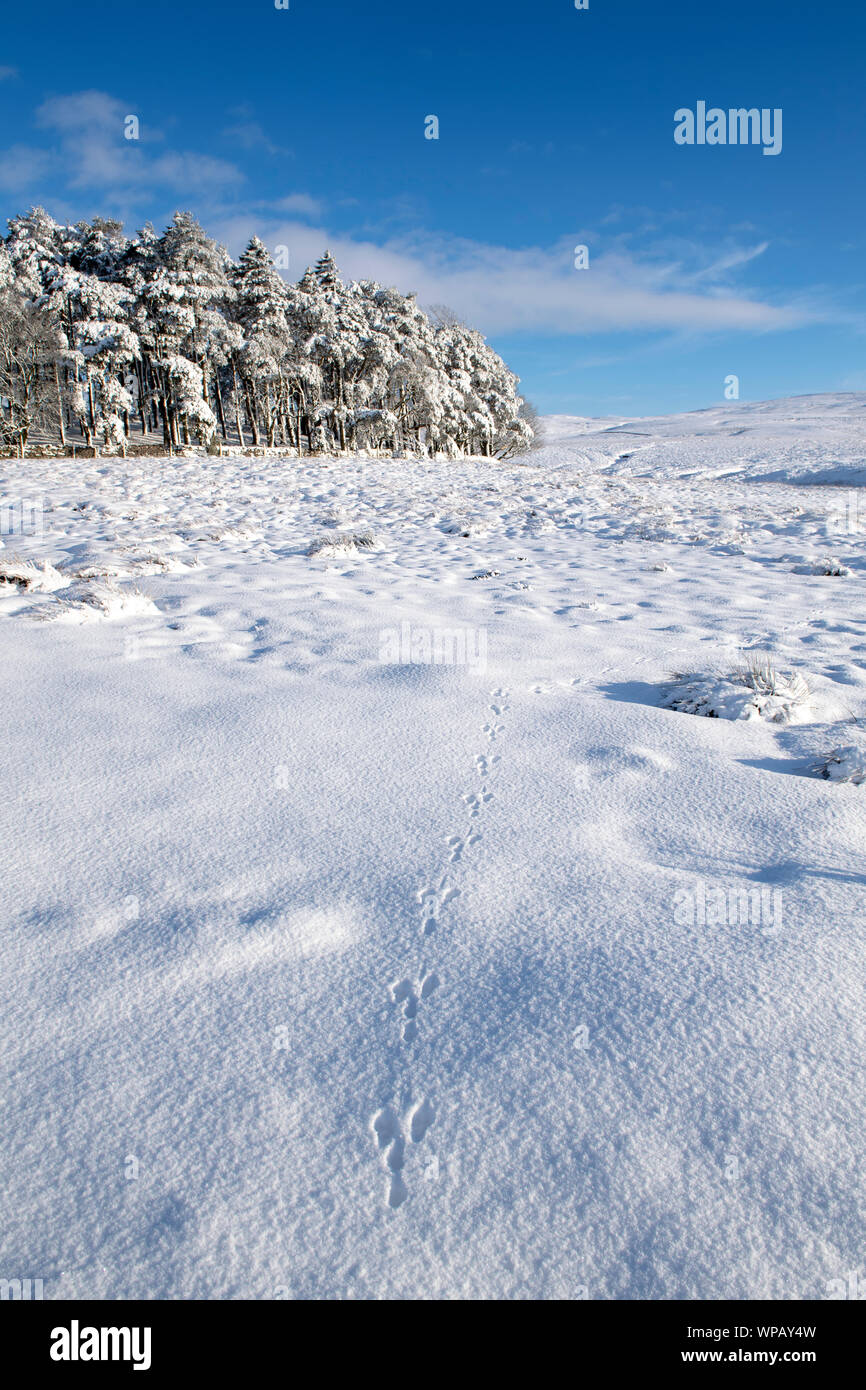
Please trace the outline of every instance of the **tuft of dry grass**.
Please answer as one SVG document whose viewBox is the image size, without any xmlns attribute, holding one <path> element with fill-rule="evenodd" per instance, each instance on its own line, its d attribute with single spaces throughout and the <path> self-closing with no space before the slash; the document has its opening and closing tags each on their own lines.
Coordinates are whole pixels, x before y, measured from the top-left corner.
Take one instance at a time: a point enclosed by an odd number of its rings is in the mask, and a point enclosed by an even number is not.
<svg viewBox="0 0 866 1390">
<path fill-rule="evenodd" d="M 356 551 L 373 549 L 375 545 L 375 537 L 371 531 L 353 533 L 342 533 L 331 536 L 318 538 L 311 543 L 306 553 L 310 557 L 321 555 L 349 553 Z"/>
<path fill-rule="evenodd" d="M 728 677 L 735 683 L 739 684 L 763 696 L 776 696 L 798 702 L 807 699 L 810 693 L 810 688 L 805 678 L 795 672 L 781 672 L 768 654 L 754 653 L 732 671 Z"/>
</svg>

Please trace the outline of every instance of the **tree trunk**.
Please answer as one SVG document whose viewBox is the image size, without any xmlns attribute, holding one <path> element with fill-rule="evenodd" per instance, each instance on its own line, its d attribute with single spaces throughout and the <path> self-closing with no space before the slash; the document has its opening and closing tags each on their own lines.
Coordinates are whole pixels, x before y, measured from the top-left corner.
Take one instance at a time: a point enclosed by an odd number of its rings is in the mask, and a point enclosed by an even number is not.
<svg viewBox="0 0 866 1390">
<path fill-rule="evenodd" d="M 63 409 L 63 400 L 56 360 L 54 363 L 54 377 L 56 389 L 58 408 L 60 442 L 62 446 L 66 446 L 66 438 L 64 426 Z"/>
<path fill-rule="evenodd" d="M 234 361 L 232 358 L 233 396 L 234 396 L 236 424 L 241 449 L 245 447 L 245 439 L 242 426 L 241 417 L 241 407 L 237 374 Z"/>
<path fill-rule="evenodd" d="M 266 417 L 267 439 L 268 447 L 274 447 L 275 417 L 270 384 L 266 382 L 265 402 L 266 400 Z"/>
<path fill-rule="evenodd" d="M 146 434 L 146 430 L 145 403 L 146 399 L 145 368 L 143 363 L 137 364 L 137 374 L 139 386 L 138 395 L 139 416 L 140 420 L 142 437 Z"/>
<path fill-rule="evenodd" d="M 246 382 L 244 388 L 245 395 L 247 416 L 253 437 L 253 443 L 256 448 L 260 443 L 260 437 L 258 427 L 257 413 L 254 407 L 255 403 L 251 397 L 249 386 Z"/>
<path fill-rule="evenodd" d="M 221 391 L 219 381 L 219 374 L 218 369 L 214 369 L 214 384 L 218 415 L 223 441 L 226 442 L 228 438 Z"/>
<path fill-rule="evenodd" d="M 171 455 L 173 443 L 171 425 L 168 410 L 167 403 L 164 392 L 160 391 L 158 398 L 158 405 L 162 417 L 163 431 L 163 440 L 164 446 Z"/>
</svg>

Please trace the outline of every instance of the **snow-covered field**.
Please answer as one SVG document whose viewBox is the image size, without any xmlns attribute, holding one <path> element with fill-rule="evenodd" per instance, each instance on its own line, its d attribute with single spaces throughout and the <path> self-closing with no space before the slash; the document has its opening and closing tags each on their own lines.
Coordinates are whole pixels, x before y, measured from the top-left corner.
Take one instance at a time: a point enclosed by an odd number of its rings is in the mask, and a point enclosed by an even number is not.
<svg viewBox="0 0 866 1390">
<path fill-rule="evenodd" d="M 818 1298 L 864 1263 L 864 857 L 866 737 L 866 395 L 814 397 L 638 421 L 550 419 L 547 447 L 512 463 L 233 459 L 2 462 L 0 499 L 27 524 L 0 550 L 4 793 L 0 807 L 3 1097 L 1 1275 L 44 1279 L 46 1298 L 390 1297 Z"/>
</svg>

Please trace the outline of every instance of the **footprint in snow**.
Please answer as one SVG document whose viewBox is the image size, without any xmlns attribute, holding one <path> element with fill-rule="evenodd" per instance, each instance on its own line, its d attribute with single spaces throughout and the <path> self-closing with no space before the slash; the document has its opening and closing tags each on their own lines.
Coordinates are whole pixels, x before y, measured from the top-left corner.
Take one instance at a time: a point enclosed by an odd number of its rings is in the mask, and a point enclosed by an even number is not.
<svg viewBox="0 0 866 1390">
<path fill-rule="evenodd" d="M 391 986 L 392 999 L 395 1003 L 403 1005 L 403 1017 L 404 1021 L 402 1035 L 404 1042 L 413 1042 L 417 1036 L 418 1030 L 417 1016 L 421 1003 L 430 997 L 440 983 L 437 975 L 422 969 L 420 980 L 414 981 L 406 978 Z"/>
<path fill-rule="evenodd" d="M 389 1176 L 389 1184 L 386 1199 L 389 1206 L 396 1209 L 408 1198 L 408 1190 L 402 1176 L 402 1171 L 405 1159 L 405 1141 L 401 1135 L 399 1119 L 390 1107 L 385 1107 L 373 1119 L 373 1126 L 379 1150 L 383 1152 L 386 1166 Z"/>
<path fill-rule="evenodd" d="M 486 786 L 482 786 L 480 793 L 471 793 L 463 794 L 462 799 L 467 805 L 471 817 L 477 817 L 485 805 L 493 799 L 493 794 L 487 790 Z"/>
<path fill-rule="evenodd" d="M 450 850 L 450 862 L 454 863 L 459 862 L 465 849 L 476 843 L 482 838 L 480 833 L 476 833 L 469 836 L 464 840 L 457 836 L 450 837 L 447 842 Z"/>
<path fill-rule="evenodd" d="M 386 1202 L 393 1209 L 398 1209 L 410 1194 L 402 1174 L 406 1160 L 406 1141 L 403 1131 L 404 1127 L 391 1106 L 385 1106 L 373 1119 L 372 1126 L 378 1148 L 382 1154 L 388 1179 Z M 435 1119 L 435 1111 L 428 1098 L 409 1110 L 406 1120 L 406 1127 L 413 1145 L 420 1144 Z"/>
<path fill-rule="evenodd" d="M 424 1100 L 411 1114 L 411 1137 L 413 1143 L 420 1143 L 424 1138 L 428 1130 L 435 1120 L 435 1113 L 429 1100 Z"/>
<path fill-rule="evenodd" d="M 433 935 L 438 926 L 438 914 L 460 895 L 460 890 L 456 888 L 445 889 L 447 879 L 443 879 L 438 888 L 428 887 L 421 890 L 417 895 L 417 900 L 422 909 L 422 931 L 425 936 Z M 455 844 L 459 842 L 459 837 L 451 837 Z"/>
</svg>

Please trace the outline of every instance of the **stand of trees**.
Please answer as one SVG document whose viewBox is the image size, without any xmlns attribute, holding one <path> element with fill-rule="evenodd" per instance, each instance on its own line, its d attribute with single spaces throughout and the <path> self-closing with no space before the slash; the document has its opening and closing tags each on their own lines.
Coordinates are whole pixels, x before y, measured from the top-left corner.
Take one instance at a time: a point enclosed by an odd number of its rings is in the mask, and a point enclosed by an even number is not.
<svg viewBox="0 0 866 1390">
<path fill-rule="evenodd" d="M 58 224 L 40 207 L 9 221 L 9 235 L 0 242 L 0 439 L 22 456 L 34 431 L 48 431 L 63 445 L 71 434 L 100 449 L 124 451 L 132 437 L 159 431 L 168 450 L 237 437 L 238 443 L 286 447 L 301 454 L 381 450 L 508 457 L 532 444 L 534 412 L 517 394 L 517 380 L 483 338 L 446 310 L 423 313 L 413 297 L 367 280 L 344 283 L 329 251 L 295 284 L 283 280 L 263 243 L 254 236 L 236 263 L 208 236 L 190 213 L 177 212 L 161 237 L 149 225 L 128 239 L 120 222 L 99 218 L 72 226 Z"/>
</svg>

